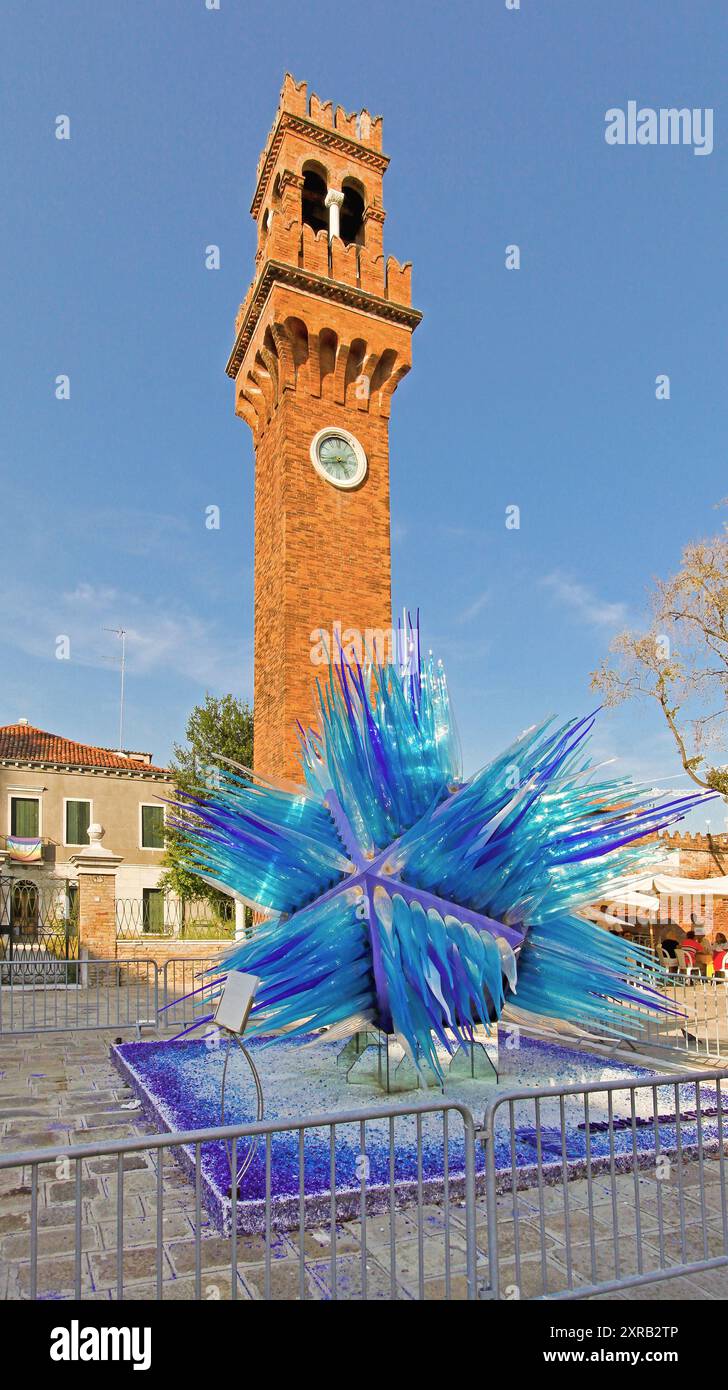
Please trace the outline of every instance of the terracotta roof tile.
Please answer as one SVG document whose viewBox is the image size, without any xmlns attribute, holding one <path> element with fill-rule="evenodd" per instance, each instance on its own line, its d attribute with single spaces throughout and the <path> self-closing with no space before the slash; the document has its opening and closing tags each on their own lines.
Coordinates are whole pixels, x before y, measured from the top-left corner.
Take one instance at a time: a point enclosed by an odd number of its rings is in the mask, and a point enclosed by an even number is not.
<svg viewBox="0 0 728 1390">
<path fill-rule="evenodd" d="M 107 749 L 77 743 L 26 724 L 13 724 L 0 727 L 0 760 L 47 763 L 134 771 L 154 775 L 165 774 L 167 770 L 147 763 L 123 756 Z"/>
</svg>

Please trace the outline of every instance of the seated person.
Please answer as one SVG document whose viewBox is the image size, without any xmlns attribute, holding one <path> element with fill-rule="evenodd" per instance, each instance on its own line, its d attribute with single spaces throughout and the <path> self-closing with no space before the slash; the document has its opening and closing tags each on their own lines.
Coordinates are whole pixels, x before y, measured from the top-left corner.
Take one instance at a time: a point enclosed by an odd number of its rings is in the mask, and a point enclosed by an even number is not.
<svg viewBox="0 0 728 1390">
<path fill-rule="evenodd" d="M 700 944 L 692 928 L 683 938 L 679 945 L 690 957 L 690 963 L 694 965 L 698 951 L 700 948 Z"/>
<path fill-rule="evenodd" d="M 714 944 L 713 959 L 714 971 L 724 971 L 728 966 L 728 939 L 723 932 L 716 933 Z"/>
</svg>

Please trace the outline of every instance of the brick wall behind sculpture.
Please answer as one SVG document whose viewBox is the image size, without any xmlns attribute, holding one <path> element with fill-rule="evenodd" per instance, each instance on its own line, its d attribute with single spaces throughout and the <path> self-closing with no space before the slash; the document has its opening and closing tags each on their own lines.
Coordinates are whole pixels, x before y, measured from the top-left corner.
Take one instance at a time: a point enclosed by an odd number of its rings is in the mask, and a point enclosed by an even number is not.
<svg viewBox="0 0 728 1390">
<path fill-rule="evenodd" d="M 701 897 L 699 883 L 701 879 L 728 876 L 728 835 L 711 836 L 695 833 L 673 833 L 659 836 L 659 844 L 676 855 L 676 862 L 664 871 L 669 875 L 697 880 L 694 900 Z M 722 931 L 728 938 L 728 896 L 714 896 L 711 907 L 708 898 L 697 904 L 699 914 L 708 913 L 708 923 L 712 935 Z M 712 910 L 712 925 L 710 925 L 710 914 Z"/>
</svg>

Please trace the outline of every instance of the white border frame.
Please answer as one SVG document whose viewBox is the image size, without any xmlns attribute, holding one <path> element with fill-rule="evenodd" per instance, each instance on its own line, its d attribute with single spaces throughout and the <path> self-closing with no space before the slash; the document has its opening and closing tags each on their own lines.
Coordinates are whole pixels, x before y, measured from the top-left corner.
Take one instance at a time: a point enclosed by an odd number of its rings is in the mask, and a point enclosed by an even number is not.
<svg viewBox="0 0 728 1390">
<path fill-rule="evenodd" d="M 93 799 L 88 797 L 72 796 L 62 797 L 63 805 L 63 827 L 62 825 L 63 838 L 62 842 L 64 847 L 77 848 L 84 848 L 83 844 L 79 846 L 67 840 L 67 804 L 70 802 L 76 802 L 83 801 L 90 805 L 89 826 L 94 824 L 93 807 Z M 87 838 L 86 845 L 90 843 Z"/>
<path fill-rule="evenodd" d="M 312 439 L 309 451 L 311 461 L 315 470 L 321 478 L 329 484 L 343 490 L 351 490 L 360 486 L 368 472 L 368 462 L 366 454 L 358 439 L 350 432 L 344 428 L 336 425 L 329 425 L 319 430 Z M 333 436 L 342 438 L 348 443 L 355 453 L 358 467 L 353 479 L 343 481 L 332 478 L 321 465 L 318 458 L 318 448 L 323 439 Z"/>
<path fill-rule="evenodd" d="M 43 832 L 43 793 L 28 789 L 28 791 L 18 789 L 14 791 L 8 791 L 7 800 L 7 835 L 12 837 L 12 800 L 36 800 L 38 804 L 38 829 L 37 838 L 42 840 Z"/>
<path fill-rule="evenodd" d="M 143 822 L 142 811 L 143 807 L 148 806 L 160 809 L 160 803 L 156 801 L 154 802 L 140 802 L 138 814 L 138 839 L 139 849 L 144 852 L 155 853 L 162 853 L 165 847 L 164 844 L 160 847 L 143 846 Z M 163 804 L 161 808 L 163 815 L 163 822 L 166 826 L 166 808 Z"/>
</svg>

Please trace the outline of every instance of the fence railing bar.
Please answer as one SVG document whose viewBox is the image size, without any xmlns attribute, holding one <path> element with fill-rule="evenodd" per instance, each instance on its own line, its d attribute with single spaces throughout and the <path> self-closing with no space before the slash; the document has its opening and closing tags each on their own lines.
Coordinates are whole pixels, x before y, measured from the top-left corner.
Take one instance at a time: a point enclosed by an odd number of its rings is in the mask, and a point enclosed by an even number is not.
<svg viewBox="0 0 728 1390">
<path fill-rule="evenodd" d="M 728 1203 L 726 1196 L 725 1153 L 726 1146 L 725 1142 L 723 1118 L 723 1100 L 722 1079 L 718 1078 L 717 1084 L 718 1132 L 719 1176 L 721 1195 L 721 1210 L 722 1216 L 724 1249 L 728 1254 Z"/>
<path fill-rule="evenodd" d="M 652 1270 L 632 1276 L 624 1276 L 618 1280 L 610 1280 L 561 1291 L 538 1298 L 534 1301 L 569 1301 L 591 1297 L 662 1282 L 676 1278 L 689 1277 L 694 1274 L 728 1267 L 728 1253 L 726 1255 L 702 1261 L 692 1262 L 688 1265 L 666 1266 L 656 1271 Z"/>
<path fill-rule="evenodd" d="M 614 1125 L 613 1092 L 609 1092 L 607 1097 L 608 1109 L 609 1163 L 611 1197 L 612 1227 L 615 1277 L 619 1278 L 620 1272 L 620 1245 L 617 1194 L 616 1182 Z"/>
<path fill-rule="evenodd" d="M 271 1188 L 272 1176 L 271 1172 L 272 1156 L 272 1136 L 269 1131 L 265 1137 L 265 1254 L 264 1293 L 265 1299 L 269 1300 L 271 1296 Z"/>
<path fill-rule="evenodd" d="M 466 1213 L 466 1276 L 468 1301 L 474 1301 L 477 1297 L 477 1250 L 476 1211 L 476 1171 L 475 1167 L 476 1137 L 475 1122 L 472 1114 L 465 1106 L 460 1111 L 463 1120 L 465 1147 L 465 1191 Z"/>
<path fill-rule="evenodd" d="M 424 1249 L 423 1176 L 422 1127 L 422 1117 L 418 1114 L 416 1118 L 416 1147 L 417 1169 L 417 1241 L 418 1263 L 418 1287 L 420 1299 L 424 1299 Z"/>
<path fill-rule="evenodd" d="M 544 1202 L 543 1159 L 541 1116 L 540 1098 L 535 1098 L 535 1115 L 536 1147 L 537 1165 L 537 1184 L 539 1208 L 539 1225 L 540 1257 L 542 1285 L 545 1292 L 548 1288 L 548 1273 L 546 1257 L 545 1216 Z"/>
<path fill-rule="evenodd" d="M 329 1224 L 330 1254 L 329 1273 L 332 1295 L 332 1299 L 337 1300 L 337 1266 L 336 1262 L 337 1240 L 336 1187 L 336 1126 L 332 1123 L 329 1128 L 329 1181 L 330 1185 Z"/>
<path fill-rule="evenodd" d="M 661 1153 L 659 1123 L 659 1114 L 658 1091 L 657 1084 L 651 1086 L 653 1105 L 653 1129 L 655 1140 L 655 1167 L 657 1176 L 656 1187 L 658 1223 L 658 1233 L 660 1265 L 665 1265 L 665 1242 L 662 1182 L 660 1175 L 661 1167 L 660 1157 Z"/>
<path fill-rule="evenodd" d="M 703 1256 L 707 1259 L 709 1254 L 708 1247 L 707 1220 L 705 1193 L 704 1153 L 703 1138 L 703 1123 L 699 1081 L 695 1081 L 695 1089 L 697 1124 L 699 1186 L 700 1191 L 703 1245 Z"/>
<path fill-rule="evenodd" d="M 237 1176 L 239 1169 L 237 1158 L 238 1139 L 234 1137 L 231 1148 L 231 1298 L 236 1301 L 238 1297 L 238 1232 L 237 1228 L 238 1218 L 237 1204 L 238 1200 L 238 1187 Z"/>
<path fill-rule="evenodd" d="M 517 1287 L 520 1291 L 521 1283 L 521 1261 L 517 1167 L 517 1161 L 515 1137 L 515 1109 L 514 1104 L 511 1100 L 509 1107 L 510 1154 L 511 1172 L 511 1197 L 514 1243 L 515 1281 Z"/>
<path fill-rule="evenodd" d="M 395 1166 L 395 1121 L 394 1116 L 390 1114 L 388 1123 L 389 1145 L 389 1243 L 390 1263 L 390 1295 L 393 1300 L 397 1300 L 396 1223 Z"/>
<path fill-rule="evenodd" d="M 362 1300 L 366 1300 L 367 1294 L 367 1163 L 366 1138 L 366 1120 L 361 1120 L 359 1130 L 360 1158 L 360 1206 L 361 1240 L 360 1268 L 361 1274 L 361 1294 Z"/>
<path fill-rule="evenodd" d="M 195 1296 L 198 1301 L 201 1297 L 201 1142 L 197 1142 L 195 1146 Z"/>
<path fill-rule="evenodd" d="M 596 1244 L 595 1239 L 593 1179 L 591 1155 L 591 1131 L 589 1093 L 584 1092 L 584 1112 L 585 1134 L 587 1187 L 589 1216 L 589 1237 L 592 1278 L 596 1283 L 597 1275 Z"/>
<path fill-rule="evenodd" d="M 443 1114 L 443 1179 L 444 1199 L 443 1203 L 445 1238 L 445 1297 L 448 1302 L 451 1296 L 451 1240 L 450 1207 L 449 1152 L 449 1118 L 446 1110 Z"/>
<path fill-rule="evenodd" d="M 564 1236 L 566 1256 L 567 1281 L 570 1288 L 573 1284 L 573 1258 L 571 1244 L 571 1217 L 569 1195 L 566 1138 L 566 1121 L 564 1096 L 560 1096 L 559 1101 L 559 1113 L 562 1142 L 561 1146 L 562 1164 L 562 1185 L 564 1208 Z"/>
<path fill-rule="evenodd" d="M 641 1234 L 642 1229 L 641 1206 L 641 1191 L 640 1172 L 638 1163 L 639 1151 L 637 1133 L 637 1120 L 635 1086 L 629 1087 L 630 1095 L 630 1123 L 632 1146 L 632 1165 L 635 1217 L 635 1233 L 638 1268 L 638 1272 L 642 1273 L 643 1263 L 642 1243 Z"/>
<path fill-rule="evenodd" d="M 164 1165 L 166 1153 L 166 1149 L 160 1149 L 157 1154 L 156 1177 L 156 1213 L 157 1257 L 156 1268 L 157 1298 L 161 1300 L 163 1296 L 163 1257 L 164 1223 L 163 1209 L 164 1197 L 163 1187 Z"/>
<path fill-rule="evenodd" d="M 676 1120 L 676 1163 L 678 1187 L 678 1204 L 680 1228 L 680 1244 L 681 1260 L 685 1261 L 687 1254 L 687 1248 L 683 1162 L 682 1127 L 682 1119 L 680 1105 L 679 1087 L 675 1085 L 674 1090 L 674 1100 Z"/>
<path fill-rule="evenodd" d="M 305 1131 L 303 1126 L 299 1129 L 298 1152 L 299 1211 L 299 1229 L 298 1233 L 299 1255 L 299 1296 L 302 1301 L 306 1298 L 305 1262 L 305 1165 L 304 1139 Z"/>
<path fill-rule="evenodd" d="M 31 1169 L 31 1209 L 30 1232 L 30 1296 L 33 1301 L 37 1298 L 37 1258 L 38 1198 L 38 1163 L 33 1163 Z"/>
<path fill-rule="evenodd" d="M 138 1150 L 157 1145 L 164 1146 L 211 1142 L 227 1138 L 282 1133 L 328 1127 L 332 1122 L 339 1126 L 358 1124 L 362 1120 L 383 1120 L 392 1115 L 396 1117 L 424 1116 L 442 1113 L 443 1109 L 466 1116 L 470 1115 L 468 1108 L 459 1101 L 401 1103 L 384 1108 L 377 1106 L 362 1106 L 357 1109 L 315 1113 L 302 1119 L 277 1119 L 243 1124 L 214 1127 L 175 1133 L 173 1141 L 167 1132 L 163 1135 L 151 1134 L 133 1138 L 130 1143 Z M 86 1157 L 97 1156 L 98 1152 L 108 1153 L 112 1150 L 106 1147 L 100 1150 L 90 1145 L 74 1150 Z M 119 1146 L 124 1150 L 130 1141 L 110 1141 L 99 1141 L 105 1145 Z M 44 1150 L 30 1151 L 42 1161 Z M 0 1154 L 0 1170 L 4 1165 L 4 1156 Z M 694 1074 L 689 1074 L 686 1080 L 694 1080 Z"/>
<path fill-rule="evenodd" d="M 117 1197 L 116 1220 L 116 1297 L 120 1302 L 123 1298 L 124 1276 L 123 1267 L 124 1237 L 124 1154 L 120 1152 L 117 1156 Z"/>
<path fill-rule="evenodd" d="M 83 1160 L 77 1159 L 75 1167 L 75 1258 L 74 1279 L 76 1300 L 81 1298 L 81 1269 L 82 1247 L 82 1182 Z"/>
</svg>

